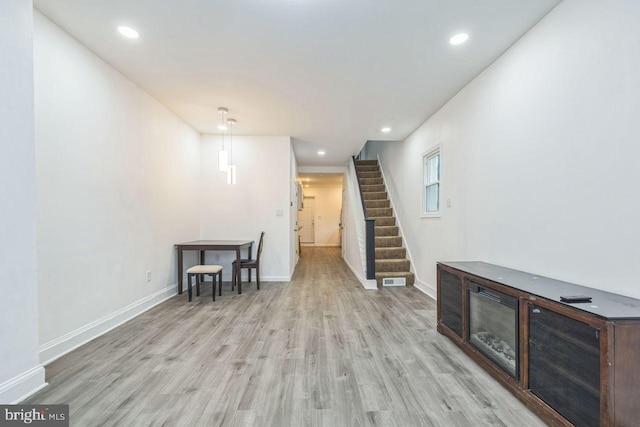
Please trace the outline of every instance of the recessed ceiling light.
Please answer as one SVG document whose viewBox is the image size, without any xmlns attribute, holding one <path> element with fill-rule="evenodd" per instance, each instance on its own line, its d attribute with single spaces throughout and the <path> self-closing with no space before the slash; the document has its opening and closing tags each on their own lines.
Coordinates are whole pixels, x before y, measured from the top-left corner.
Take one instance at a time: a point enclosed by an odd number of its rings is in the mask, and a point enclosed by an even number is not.
<svg viewBox="0 0 640 427">
<path fill-rule="evenodd" d="M 140 35 L 136 30 L 130 27 L 126 26 L 118 26 L 118 31 L 124 36 L 131 39 L 137 39 L 141 36 Z"/>
<path fill-rule="evenodd" d="M 228 130 L 228 127 L 224 125 L 218 125 L 218 129 L 221 130 L 225 131 Z"/>
<path fill-rule="evenodd" d="M 453 45 L 458 45 L 463 43 L 467 41 L 468 39 L 468 34 L 464 33 L 459 33 L 450 38 L 450 43 Z"/>
<path fill-rule="evenodd" d="M 326 152 L 322 150 L 321 150 L 317 152 L 318 155 L 323 156 L 327 153 Z"/>
<path fill-rule="evenodd" d="M 389 133 L 391 130 L 391 128 L 389 127 L 383 127 L 382 129 L 381 127 L 381 132 L 385 133 Z"/>
</svg>

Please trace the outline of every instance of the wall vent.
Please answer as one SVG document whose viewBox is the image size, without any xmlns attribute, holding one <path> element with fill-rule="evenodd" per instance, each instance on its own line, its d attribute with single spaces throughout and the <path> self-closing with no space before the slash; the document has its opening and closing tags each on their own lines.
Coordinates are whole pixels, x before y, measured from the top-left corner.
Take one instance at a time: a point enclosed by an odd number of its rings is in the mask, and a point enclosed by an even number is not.
<svg viewBox="0 0 640 427">
<path fill-rule="evenodd" d="M 406 279 L 404 278 L 384 278 L 382 281 L 382 285 L 385 286 L 406 286 Z"/>
</svg>

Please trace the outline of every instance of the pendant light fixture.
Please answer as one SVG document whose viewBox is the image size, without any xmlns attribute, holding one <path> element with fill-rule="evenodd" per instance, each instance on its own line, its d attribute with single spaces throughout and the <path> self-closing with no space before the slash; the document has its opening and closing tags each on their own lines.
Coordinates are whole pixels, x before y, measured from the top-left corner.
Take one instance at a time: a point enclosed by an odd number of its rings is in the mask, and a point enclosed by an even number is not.
<svg viewBox="0 0 640 427">
<path fill-rule="evenodd" d="M 221 132 L 222 146 L 220 151 L 219 149 L 218 164 L 220 172 L 227 172 L 228 168 L 229 160 L 228 153 L 225 149 L 225 131 L 228 129 L 226 123 L 225 117 L 228 113 L 228 109 L 224 107 L 219 107 L 218 112 L 220 115 L 220 125 L 218 125 L 218 128 Z"/>
<path fill-rule="evenodd" d="M 227 171 L 227 184 L 236 184 L 236 168 L 233 164 L 232 149 L 233 151 L 233 134 L 232 130 L 234 125 L 236 124 L 236 120 L 232 118 L 227 119 L 227 123 L 229 131 L 229 153 Z"/>
</svg>

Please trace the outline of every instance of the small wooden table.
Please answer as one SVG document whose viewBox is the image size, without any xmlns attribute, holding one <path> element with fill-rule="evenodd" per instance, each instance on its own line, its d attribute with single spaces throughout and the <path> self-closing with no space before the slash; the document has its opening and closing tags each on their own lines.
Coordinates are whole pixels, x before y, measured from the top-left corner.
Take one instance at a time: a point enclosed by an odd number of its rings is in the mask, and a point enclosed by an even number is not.
<svg viewBox="0 0 640 427">
<path fill-rule="evenodd" d="M 199 251 L 200 264 L 205 264 L 205 251 L 235 251 L 236 255 L 236 262 L 238 267 L 236 270 L 236 275 L 238 287 L 238 294 L 241 294 L 241 276 L 240 271 L 241 249 L 248 248 L 248 258 L 251 259 L 252 255 L 252 250 L 253 240 L 199 240 L 176 244 L 178 255 L 177 261 L 178 265 L 177 271 L 178 275 L 178 293 L 182 295 L 183 289 L 183 251 L 188 250 Z"/>
</svg>

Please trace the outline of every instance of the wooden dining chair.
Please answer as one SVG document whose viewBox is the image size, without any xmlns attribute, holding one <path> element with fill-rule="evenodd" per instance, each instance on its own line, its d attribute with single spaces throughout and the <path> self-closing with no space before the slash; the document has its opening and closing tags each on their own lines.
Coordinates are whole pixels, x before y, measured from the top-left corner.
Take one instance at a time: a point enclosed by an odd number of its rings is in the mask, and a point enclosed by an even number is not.
<svg viewBox="0 0 640 427">
<path fill-rule="evenodd" d="M 244 268 L 248 269 L 248 281 L 251 282 L 251 273 L 252 269 L 256 269 L 256 275 L 257 289 L 260 290 L 260 267 L 259 269 L 260 260 L 263 244 L 263 240 L 265 232 L 262 232 L 259 242 L 258 247 L 257 255 L 255 259 L 240 259 L 240 271 Z M 237 265 L 237 261 L 233 261 L 232 266 L 232 291 L 234 290 L 236 283 Z"/>
<path fill-rule="evenodd" d="M 218 265 L 197 265 L 187 269 L 188 291 L 189 301 L 192 301 L 192 278 L 196 276 L 196 288 L 197 296 L 200 296 L 200 280 L 201 276 L 208 275 L 212 277 L 212 289 L 213 301 L 215 301 L 216 281 L 217 283 L 216 277 L 218 277 L 219 283 L 219 295 L 221 295 L 222 281 L 222 266 Z"/>
</svg>

